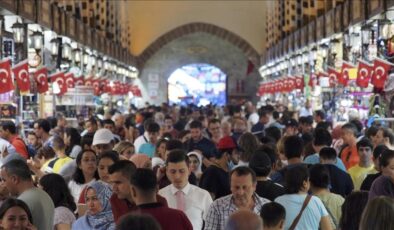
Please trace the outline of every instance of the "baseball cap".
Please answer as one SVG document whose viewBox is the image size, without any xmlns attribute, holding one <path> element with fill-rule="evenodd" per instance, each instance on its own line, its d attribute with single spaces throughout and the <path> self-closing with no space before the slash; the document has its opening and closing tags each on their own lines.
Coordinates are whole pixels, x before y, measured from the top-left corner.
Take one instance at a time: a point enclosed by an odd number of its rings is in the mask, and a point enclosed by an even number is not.
<svg viewBox="0 0 394 230">
<path fill-rule="evenodd" d="M 298 122 L 294 119 L 290 119 L 284 122 L 285 123 L 285 127 L 298 127 Z"/>
<path fill-rule="evenodd" d="M 93 138 L 92 146 L 94 146 L 100 144 L 108 144 L 114 139 L 114 135 L 112 133 L 109 129 L 104 129 L 104 128 L 96 131 Z"/>
<path fill-rule="evenodd" d="M 218 143 L 217 145 L 217 149 L 221 150 L 222 149 L 228 149 L 237 148 L 237 146 L 234 141 L 232 137 L 228 136 L 221 138 Z"/>
</svg>

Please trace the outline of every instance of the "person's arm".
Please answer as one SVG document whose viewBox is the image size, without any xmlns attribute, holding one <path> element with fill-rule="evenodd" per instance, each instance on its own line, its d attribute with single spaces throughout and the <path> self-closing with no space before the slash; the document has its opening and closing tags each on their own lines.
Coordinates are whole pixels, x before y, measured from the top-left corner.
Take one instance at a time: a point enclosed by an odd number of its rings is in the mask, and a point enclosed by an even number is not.
<svg viewBox="0 0 394 230">
<path fill-rule="evenodd" d="M 69 224 L 62 223 L 55 225 L 55 230 L 71 230 L 71 225 Z"/>
<path fill-rule="evenodd" d="M 320 221 L 321 230 L 333 230 L 331 225 L 329 216 L 323 216 Z"/>
</svg>

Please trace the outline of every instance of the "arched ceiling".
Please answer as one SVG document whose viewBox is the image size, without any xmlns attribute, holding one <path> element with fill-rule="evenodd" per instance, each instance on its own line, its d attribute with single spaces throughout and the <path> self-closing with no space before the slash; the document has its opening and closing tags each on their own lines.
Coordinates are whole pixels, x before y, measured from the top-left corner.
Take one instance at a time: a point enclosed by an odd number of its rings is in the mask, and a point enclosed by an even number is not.
<svg viewBox="0 0 394 230">
<path fill-rule="evenodd" d="M 248 1 L 244 0 L 236 1 L 181 1 L 127 1 L 128 6 L 124 9 L 123 14 L 131 27 L 131 51 L 135 56 L 139 56 L 146 49 L 158 39 L 165 34 L 183 25 L 198 22 L 206 23 L 218 26 L 235 34 L 250 44 L 259 54 L 263 54 L 264 50 L 265 36 L 265 9 L 266 1 Z"/>
</svg>

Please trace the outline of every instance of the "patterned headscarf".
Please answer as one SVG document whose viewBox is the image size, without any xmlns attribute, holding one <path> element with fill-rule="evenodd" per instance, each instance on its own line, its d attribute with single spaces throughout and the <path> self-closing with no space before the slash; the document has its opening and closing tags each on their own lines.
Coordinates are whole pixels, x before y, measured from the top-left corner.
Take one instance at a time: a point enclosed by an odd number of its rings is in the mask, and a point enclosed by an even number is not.
<svg viewBox="0 0 394 230">
<path fill-rule="evenodd" d="M 97 198 L 98 198 L 102 206 L 102 211 L 94 215 L 92 215 L 88 212 L 86 215 L 88 224 L 94 229 L 101 230 L 111 230 L 115 229 L 115 225 L 113 216 L 110 202 L 109 201 L 112 194 L 112 190 L 110 186 L 107 184 L 100 181 L 96 181 L 89 185 L 86 190 L 85 197 L 87 196 L 87 191 L 91 188 L 95 190 Z"/>
</svg>

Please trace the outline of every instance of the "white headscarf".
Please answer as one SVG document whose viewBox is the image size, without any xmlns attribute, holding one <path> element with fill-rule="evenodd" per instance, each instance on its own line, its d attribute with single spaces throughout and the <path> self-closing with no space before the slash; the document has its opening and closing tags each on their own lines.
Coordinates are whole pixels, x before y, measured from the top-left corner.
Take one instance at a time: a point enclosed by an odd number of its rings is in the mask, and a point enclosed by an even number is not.
<svg viewBox="0 0 394 230">
<path fill-rule="evenodd" d="M 191 155 L 196 156 L 199 161 L 199 166 L 196 172 L 193 172 L 197 175 L 202 173 L 202 168 L 201 170 L 202 164 L 202 157 L 200 153 L 195 151 L 191 151 L 193 152 L 189 152 L 187 155 L 189 158 Z"/>
</svg>

